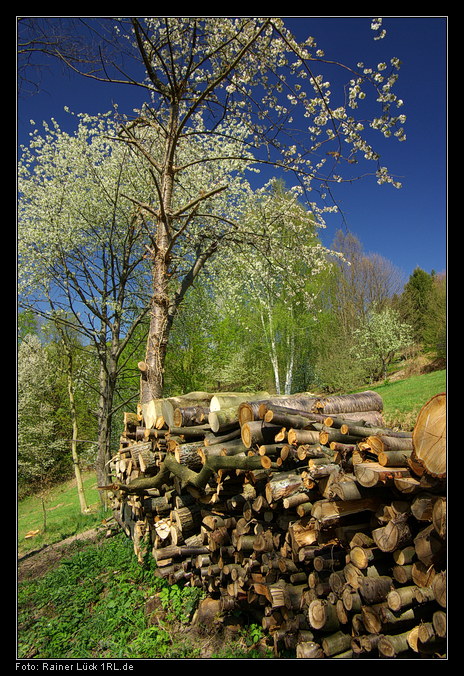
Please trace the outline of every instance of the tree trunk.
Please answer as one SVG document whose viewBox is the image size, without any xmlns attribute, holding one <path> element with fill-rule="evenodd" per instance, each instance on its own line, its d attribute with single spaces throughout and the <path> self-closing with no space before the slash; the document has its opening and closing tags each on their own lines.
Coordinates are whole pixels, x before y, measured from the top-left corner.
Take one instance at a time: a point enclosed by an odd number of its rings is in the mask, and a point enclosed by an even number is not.
<svg viewBox="0 0 464 676">
<path fill-rule="evenodd" d="M 111 435 L 111 423 L 112 393 L 110 389 L 109 377 L 105 368 L 102 364 L 100 367 L 100 391 L 98 417 L 98 449 L 95 467 L 98 485 L 103 486 L 107 485 L 110 480 L 109 462 L 111 457 L 110 449 Z M 101 490 L 100 495 L 103 505 L 106 506 L 106 493 Z"/>
<path fill-rule="evenodd" d="M 76 404 L 75 405 L 73 376 L 72 371 L 72 359 L 70 351 L 66 346 L 69 366 L 67 374 L 68 392 L 72 424 L 72 429 L 71 452 L 78 495 L 81 513 L 84 514 L 88 513 L 89 511 L 86 501 L 83 483 L 79 457 L 77 449 L 78 430 Z"/>
</svg>

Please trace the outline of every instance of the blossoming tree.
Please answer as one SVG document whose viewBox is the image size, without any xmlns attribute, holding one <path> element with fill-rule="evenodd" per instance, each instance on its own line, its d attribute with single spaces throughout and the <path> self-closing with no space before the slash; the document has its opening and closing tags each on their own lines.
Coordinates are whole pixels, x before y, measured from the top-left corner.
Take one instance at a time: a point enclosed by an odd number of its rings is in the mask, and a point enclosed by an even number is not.
<svg viewBox="0 0 464 676">
<path fill-rule="evenodd" d="M 125 17 L 111 21 L 110 41 L 100 41 L 94 63 L 71 60 L 58 50 L 55 54 L 88 77 L 142 88 L 147 94 L 146 102 L 133 118 L 121 119 L 114 141 L 128 145 L 144 178 L 144 190 L 128 185 L 121 196 L 136 209 L 137 218 L 146 236 L 146 255 L 151 268 L 150 326 L 141 381 L 141 402 L 146 411 L 163 393 L 164 363 L 170 328 L 184 295 L 210 260 L 232 244 L 243 252 L 246 247 L 270 259 L 279 255 L 280 238 L 266 235 L 277 213 L 268 214 L 271 223 L 256 225 L 253 208 L 252 172 L 259 169 L 264 176 L 261 185 L 278 172 L 293 182 L 290 188 L 306 206 L 308 225 L 324 226 L 324 212 L 336 208 L 326 200 L 335 184 L 369 172 L 380 182 L 397 184 L 368 140 L 370 129 L 404 139 L 403 116 L 397 111 L 402 103 L 393 91 L 400 63 L 397 59 L 374 66 L 336 64 L 324 55 L 311 36 L 299 43 L 278 17 Z M 315 71 L 337 65 L 349 76 L 345 87 L 334 93 L 326 76 Z M 377 38 L 382 37 L 380 19 L 371 23 Z M 297 241 L 301 241 L 301 218 L 293 229 Z M 321 259 L 312 252 L 308 264 Z M 365 169 L 364 162 L 372 162 L 372 170 Z M 374 107 L 366 107 L 366 101 L 372 99 Z M 106 50 L 117 42 L 117 51 Z"/>
</svg>

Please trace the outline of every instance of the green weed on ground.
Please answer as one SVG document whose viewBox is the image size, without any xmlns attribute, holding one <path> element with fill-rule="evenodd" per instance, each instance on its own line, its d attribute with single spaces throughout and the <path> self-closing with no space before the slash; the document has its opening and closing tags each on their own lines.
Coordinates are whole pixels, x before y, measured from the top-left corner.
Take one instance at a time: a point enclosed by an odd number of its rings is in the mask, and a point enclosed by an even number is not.
<svg viewBox="0 0 464 676">
<path fill-rule="evenodd" d="M 20 583 L 18 587 L 18 658 L 53 659 L 170 659 L 199 658 L 205 656 L 205 646 L 210 646 L 212 637 L 192 633 L 190 623 L 194 612 L 204 593 L 200 588 L 169 584 L 154 574 L 156 563 L 149 555 L 142 566 L 134 554 L 132 541 L 121 533 L 94 545 L 76 545 L 76 552 L 42 578 Z M 235 643 L 224 645 L 215 641 L 214 651 L 208 651 L 208 657 L 250 658 L 263 655 L 252 650 L 260 637 L 245 628 Z M 151 612 L 146 612 L 151 602 Z"/>
</svg>

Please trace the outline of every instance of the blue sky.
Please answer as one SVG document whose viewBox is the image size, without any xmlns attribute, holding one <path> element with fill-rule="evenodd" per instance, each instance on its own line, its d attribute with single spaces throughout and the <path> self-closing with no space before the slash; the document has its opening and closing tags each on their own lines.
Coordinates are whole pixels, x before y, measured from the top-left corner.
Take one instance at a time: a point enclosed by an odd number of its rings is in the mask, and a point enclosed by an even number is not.
<svg viewBox="0 0 464 676">
<path fill-rule="evenodd" d="M 357 236 L 367 253 L 379 253 L 400 269 L 405 282 L 416 266 L 430 272 L 446 271 L 447 246 L 447 17 L 383 17 L 383 27 L 387 31 L 385 39 L 375 41 L 370 26 L 371 17 L 285 17 L 289 26 L 301 40 L 311 34 L 328 57 L 354 67 L 360 61 L 373 66 L 397 56 L 402 62 L 396 91 L 404 101 L 402 111 L 408 117 L 405 125 L 407 140 L 400 144 L 395 138 L 382 141 L 378 147 L 384 164 L 401 180 L 403 187 L 398 190 L 389 185 L 378 186 L 375 180 L 361 181 L 337 187 L 337 196 L 350 231 Z M 54 117 L 63 129 L 69 130 L 69 115 L 63 111 L 66 105 L 75 112 L 99 113 L 109 110 L 113 102 L 117 102 L 123 111 L 129 112 L 142 102 L 142 93 L 131 87 L 114 86 L 65 75 L 56 67 L 43 72 L 42 88 L 39 93 L 17 101 L 18 143 L 27 143 L 31 118 L 37 123 Z M 322 237 L 325 244 L 329 245 L 337 229 L 343 225 L 339 217 L 332 216 L 327 219 L 327 228 Z"/>
</svg>

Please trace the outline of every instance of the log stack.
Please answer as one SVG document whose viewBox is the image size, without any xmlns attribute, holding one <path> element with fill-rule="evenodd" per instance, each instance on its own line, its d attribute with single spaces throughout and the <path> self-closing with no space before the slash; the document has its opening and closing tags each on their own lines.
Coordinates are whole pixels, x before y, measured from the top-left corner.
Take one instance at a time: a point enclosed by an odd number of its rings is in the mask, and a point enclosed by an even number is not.
<svg viewBox="0 0 464 676">
<path fill-rule="evenodd" d="M 201 587 L 224 615 L 241 610 L 260 623 L 277 657 L 292 654 L 299 658 L 444 658 L 446 654 L 446 463 L 445 395 L 437 396 L 423 407 L 413 432 L 385 428 L 382 417 L 382 400 L 375 392 L 321 398 L 307 393 L 285 398 L 262 398 L 262 393 L 224 400 L 223 419 L 208 412 L 174 408 L 173 417 L 179 426 L 167 426 L 161 415 L 147 428 L 142 412 L 125 415 L 120 447 L 112 462 L 114 483 L 107 487 L 117 521 L 134 543 L 134 551 L 142 563 L 147 555 L 156 558 L 156 575 L 171 582 Z"/>
</svg>

